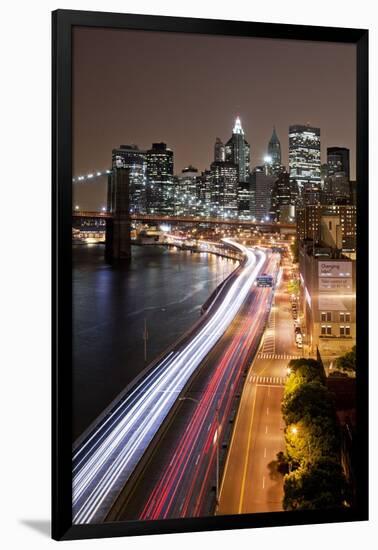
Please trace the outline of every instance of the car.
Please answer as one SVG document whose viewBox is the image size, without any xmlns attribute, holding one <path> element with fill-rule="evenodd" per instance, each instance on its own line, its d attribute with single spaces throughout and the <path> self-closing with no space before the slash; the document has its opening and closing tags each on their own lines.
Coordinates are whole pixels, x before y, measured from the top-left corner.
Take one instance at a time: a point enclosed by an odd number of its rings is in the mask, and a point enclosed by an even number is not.
<svg viewBox="0 0 378 550">
<path fill-rule="evenodd" d="M 301 330 L 299 326 L 296 326 L 295 329 L 295 333 L 297 334 L 301 334 Z"/>
<path fill-rule="evenodd" d="M 302 342 L 297 342 L 297 347 L 298 349 L 302 349 L 303 347 L 303 346 Z"/>
</svg>

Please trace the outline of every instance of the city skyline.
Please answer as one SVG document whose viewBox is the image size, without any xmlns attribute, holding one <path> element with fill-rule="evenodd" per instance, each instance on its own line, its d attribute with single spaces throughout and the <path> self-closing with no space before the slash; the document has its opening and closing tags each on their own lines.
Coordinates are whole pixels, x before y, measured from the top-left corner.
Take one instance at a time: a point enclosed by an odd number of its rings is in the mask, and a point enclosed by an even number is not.
<svg viewBox="0 0 378 550">
<path fill-rule="evenodd" d="M 281 144 L 283 165 L 288 166 L 289 125 L 307 123 L 321 129 L 321 151 L 322 163 L 326 162 L 327 147 L 339 146 L 350 149 L 351 179 L 355 179 L 355 50 L 352 45 L 303 42 L 301 49 L 294 42 L 212 36 L 193 36 L 171 34 L 79 28 L 74 33 L 74 176 L 109 167 L 111 160 L 111 150 L 123 143 L 135 143 L 142 149 L 149 149 L 153 142 L 164 142 L 174 151 L 174 171 L 177 175 L 186 166 L 193 165 L 200 171 L 207 169 L 212 162 L 215 138 L 220 137 L 224 143 L 230 138 L 235 117 L 240 116 L 247 141 L 251 147 L 251 168 L 262 163 L 274 126 Z M 75 190 L 76 200 L 99 204 L 104 198 L 104 184 L 93 184 L 90 191 L 83 187 Z M 166 86 L 151 86 L 160 77 Z M 299 64 L 301 71 L 301 82 L 296 76 Z M 124 52 L 132 50 L 133 54 L 125 57 Z M 143 65 L 144 71 L 134 70 Z"/>
</svg>

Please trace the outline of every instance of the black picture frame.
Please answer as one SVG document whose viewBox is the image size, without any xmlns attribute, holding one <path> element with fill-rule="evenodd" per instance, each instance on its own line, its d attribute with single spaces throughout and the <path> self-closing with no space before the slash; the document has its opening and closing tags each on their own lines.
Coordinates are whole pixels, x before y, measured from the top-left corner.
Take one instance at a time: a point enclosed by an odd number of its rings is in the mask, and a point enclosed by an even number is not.
<svg viewBox="0 0 378 550">
<path fill-rule="evenodd" d="M 62 10 L 58 10 L 52 13 L 52 267 L 52 529 L 52 537 L 56 540 L 64 540 L 211 530 L 218 530 L 368 520 L 368 512 L 368 268 L 368 30 L 231 21 Z M 357 46 L 357 179 L 358 183 L 357 236 L 358 259 L 357 266 L 357 361 L 360 366 L 357 378 L 357 446 L 359 453 L 357 460 L 357 485 L 356 505 L 353 509 L 269 513 L 143 522 L 135 521 L 100 524 L 71 525 L 71 451 L 72 402 L 71 397 L 72 375 L 70 367 L 72 363 L 72 288 L 71 228 L 72 224 L 72 101 L 71 97 L 72 49 L 72 31 L 75 26 L 159 31 L 202 34 L 351 43 Z"/>
</svg>

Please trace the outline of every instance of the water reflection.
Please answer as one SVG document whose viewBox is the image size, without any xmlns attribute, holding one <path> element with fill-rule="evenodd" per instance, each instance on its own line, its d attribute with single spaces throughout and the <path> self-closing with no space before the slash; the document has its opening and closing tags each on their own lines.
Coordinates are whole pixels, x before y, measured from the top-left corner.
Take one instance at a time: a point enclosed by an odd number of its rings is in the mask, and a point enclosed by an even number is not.
<svg viewBox="0 0 378 550">
<path fill-rule="evenodd" d="M 161 353 L 198 319 L 201 307 L 213 290 L 236 266 L 235 261 L 204 253 L 194 253 L 159 247 L 133 247 L 133 260 L 128 267 L 112 268 L 103 261 L 103 247 L 99 245 L 74 245 L 73 250 L 73 372 L 74 439 L 78 436 L 116 396 L 144 367 L 144 324 L 146 319 L 148 331 L 147 354 L 149 361 Z"/>
</svg>

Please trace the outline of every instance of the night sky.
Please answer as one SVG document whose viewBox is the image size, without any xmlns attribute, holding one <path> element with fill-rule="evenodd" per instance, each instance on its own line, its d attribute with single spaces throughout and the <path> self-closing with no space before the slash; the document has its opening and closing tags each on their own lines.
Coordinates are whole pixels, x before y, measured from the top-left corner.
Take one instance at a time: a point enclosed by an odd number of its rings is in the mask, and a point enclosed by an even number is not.
<svg viewBox="0 0 378 550">
<path fill-rule="evenodd" d="M 326 146 L 345 146 L 351 149 L 351 178 L 355 179 L 356 99 L 356 50 L 354 45 L 250 38 L 241 38 L 154 32 L 78 28 L 74 31 L 73 118 L 73 172 L 75 176 L 111 167 L 111 149 L 123 144 L 136 144 L 142 149 L 150 148 L 153 142 L 165 141 L 174 152 L 174 170 L 177 175 L 189 163 L 201 170 L 208 168 L 213 159 L 214 140 L 218 136 L 225 142 L 230 138 L 235 116 L 240 115 L 247 140 L 251 146 L 251 167 L 261 164 L 274 124 L 281 143 L 283 163 L 288 166 L 288 128 L 290 124 L 309 124 L 321 128 L 322 163 L 326 161 Z M 84 209 L 98 209 L 105 204 L 106 190 L 105 181 L 74 187 L 74 202 Z"/>
</svg>

